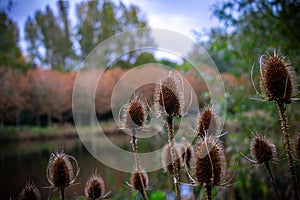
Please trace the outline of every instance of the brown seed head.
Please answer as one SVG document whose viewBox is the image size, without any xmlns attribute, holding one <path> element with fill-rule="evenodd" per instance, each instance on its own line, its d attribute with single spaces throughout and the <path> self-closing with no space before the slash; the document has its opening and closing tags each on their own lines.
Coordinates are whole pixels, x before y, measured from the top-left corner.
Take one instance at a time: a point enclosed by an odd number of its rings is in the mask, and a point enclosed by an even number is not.
<svg viewBox="0 0 300 200">
<path fill-rule="evenodd" d="M 125 118 L 124 116 L 125 122 L 125 127 L 131 129 L 142 127 L 145 125 L 146 117 L 146 108 L 145 104 L 141 99 L 136 96 L 134 96 L 130 101 L 126 109 L 125 114 Z"/>
<path fill-rule="evenodd" d="M 171 156 L 170 151 L 170 145 L 168 144 L 164 146 L 162 153 L 162 163 L 164 170 L 164 172 L 170 172 L 168 173 L 173 174 L 174 173 Z M 176 144 L 174 145 L 175 151 L 175 162 L 177 163 L 177 167 L 180 168 L 183 164 L 182 156 L 184 152 L 183 153 L 181 145 Z"/>
<path fill-rule="evenodd" d="M 183 102 L 183 87 L 181 78 L 178 74 L 174 76 L 170 72 L 168 76 L 162 79 L 156 86 L 154 96 L 155 106 L 157 111 L 159 112 L 164 111 L 162 112 L 170 116 L 175 116 L 180 117 L 182 116 Z"/>
<path fill-rule="evenodd" d="M 85 195 L 90 199 L 101 199 L 103 196 L 105 191 L 105 187 L 104 182 L 102 178 L 102 177 L 95 173 L 90 177 L 86 183 L 85 190 Z"/>
<path fill-rule="evenodd" d="M 74 177 L 73 168 L 70 161 L 69 156 L 67 155 L 62 151 L 60 152 L 52 153 L 50 157 L 47 169 L 47 172 L 48 180 L 52 186 L 54 186 L 58 188 L 64 188 L 70 185 L 73 181 Z"/>
<path fill-rule="evenodd" d="M 270 102 L 271 101 L 282 101 L 285 103 L 290 103 L 291 99 L 294 95 L 295 91 L 293 75 L 291 67 L 285 57 L 282 56 L 274 51 L 274 55 L 268 55 L 266 59 L 261 59 L 261 81 L 262 89 L 266 94 Z"/>
<path fill-rule="evenodd" d="M 256 135 L 253 140 L 251 144 L 251 153 L 253 158 L 256 162 L 258 164 L 263 164 L 266 162 L 272 161 L 276 159 L 276 150 L 275 145 L 265 138 L 258 135 Z"/>
<path fill-rule="evenodd" d="M 148 182 L 149 182 L 147 173 L 143 171 L 144 172 L 138 173 L 140 172 L 136 172 L 132 173 L 131 177 L 130 178 L 130 182 L 133 188 L 132 189 L 140 191 L 142 194 L 143 188 L 144 185 L 145 190 L 148 186 Z M 142 178 L 142 183 L 141 181 Z"/>
<path fill-rule="evenodd" d="M 214 135 L 218 133 L 220 124 L 220 119 L 219 117 L 213 109 L 212 107 L 205 107 L 200 113 L 198 119 L 197 132 L 197 136 L 199 136 L 203 138 L 207 135 L 208 136 Z"/>
<path fill-rule="evenodd" d="M 21 192 L 19 196 L 19 200 L 39 200 L 41 199 L 41 195 L 39 190 L 34 183 L 31 182 L 27 182 L 25 185 L 25 186 Z"/>
<path fill-rule="evenodd" d="M 222 180 L 225 173 L 225 160 L 224 151 L 221 145 L 215 142 L 209 138 L 205 137 L 204 140 L 199 143 L 197 148 L 196 150 L 194 168 L 194 172 L 197 182 L 202 185 L 207 185 L 216 186 L 220 185 Z"/>
</svg>

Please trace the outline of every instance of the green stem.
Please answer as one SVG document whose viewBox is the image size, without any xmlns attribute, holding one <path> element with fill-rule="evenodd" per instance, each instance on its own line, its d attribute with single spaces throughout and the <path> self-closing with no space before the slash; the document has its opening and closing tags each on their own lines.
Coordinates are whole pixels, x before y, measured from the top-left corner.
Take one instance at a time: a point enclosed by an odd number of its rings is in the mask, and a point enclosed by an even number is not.
<svg viewBox="0 0 300 200">
<path fill-rule="evenodd" d="M 173 116 L 169 115 L 168 115 L 166 119 L 167 123 L 169 146 L 170 144 L 170 152 L 173 169 L 173 174 L 176 196 L 176 200 L 181 200 L 179 184 L 178 168 L 176 160 L 176 154 L 174 146 L 174 137 L 173 120 Z"/>
<path fill-rule="evenodd" d="M 266 166 L 268 172 L 271 179 L 272 184 L 273 184 L 274 189 L 278 200 L 280 200 L 280 198 L 277 187 L 275 181 L 275 179 L 271 171 L 269 164 L 269 162 L 265 162 L 265 166 Z"/>
<path fill-rule="evenodd" d="M 284 142 L 286 150 L 289 166 L 289 170 L 292 181 L 294 193 L 295 200 L 299 200 L 297 184 L 295 169 L 293 161 L 292 152 L 292 148 L 290 143 L 288 129 L 288 125 L 286 115 L 286 111 L 285 107 L 284 102 L 279 100 L 278 102 L 277 100 L 277 104 L 279 112 L 281 124 L 281 130 L 284 136 Z"/>
</svg>

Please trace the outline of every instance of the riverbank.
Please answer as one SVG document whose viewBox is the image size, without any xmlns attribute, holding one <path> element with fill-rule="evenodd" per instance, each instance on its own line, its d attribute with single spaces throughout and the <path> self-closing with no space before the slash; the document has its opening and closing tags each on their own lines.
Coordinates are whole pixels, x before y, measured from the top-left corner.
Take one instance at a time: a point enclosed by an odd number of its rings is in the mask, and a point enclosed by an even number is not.
<svg viewBox="0 0 300 200">
<path fill-rule="evenodd" d="M 28 126 L 15 127 L 9 126 L 4 126 L 0 127 L 0 143 L 6 142 L 23 141 L 36 141 L 53 139 L 66 138 L 74 138 L 78 137 L 78 135 L 76 129 L 74 125 L 66 124 L 67 125 L 52 126 L 48 127 Z M 101 125 L 105 134 L 114 134 L 119 132 L 119 130 L 115 124 L 115 123 L 109 121 L 102 124 Z M 87 134 L 92 133 L 93 129 L 88 126 L 81 129 Z"/>
</svg>

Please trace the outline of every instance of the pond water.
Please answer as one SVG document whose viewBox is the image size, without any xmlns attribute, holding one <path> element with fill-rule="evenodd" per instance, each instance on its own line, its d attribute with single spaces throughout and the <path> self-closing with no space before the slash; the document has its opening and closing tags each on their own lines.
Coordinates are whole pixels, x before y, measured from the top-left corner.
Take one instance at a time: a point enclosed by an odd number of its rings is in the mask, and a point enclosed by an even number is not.
<svg viewBox="0 0 300 200">
<path fill-rule="evenodd" d="M 59 197 L 59 192 L 54 192 L 50 193 L 48 188 L 49 184 L 46 177 L 46 170 L 50 154 L 55 151 L 60 147 L 64 148 L 65 153 L 74 156 L 78 161 L 80 168 L 80 172 L 75 184 L 66 189 L 66 193 L 67 199 L 76 199 L 76 197 L 84 195 L 84 188 L 87 180 L 96 169 L 101 175 L 105 181 L 106 191 L 112 191 L 112 198 L 121 191 L 125 193 L 131 193 L 130 189 L 126 188 L 125 183 L 129 181 L 130 173 L 121 172 L 106 166 L 93 157 L 78 138 L 68 138 L 64 139 L 55 139 L 44 141 L 29 141 L 8 143 L 0 145 L 0 181 L 0 199 L 17 199 L 20 192 L 24 186 L 27 180 L 33 180 L 40 190 L 43 199 L 47 199 L 49 194 L 53 197 Z M 161 170 L 148 173 L 150 180 L 150 186 L 155 186 L 155 189 L 163 190 L 170 187 L 170 177 Z M 124 136 L 119 136 L 109 137 L 109 139 L 122 148 L 126 149 L 130 149 L 130 137 L 126 135 Z M 150 149 L 155 149 L 157 144 L 160 148 L 163 144 L 162 142 L 148 142 L 141 139 L 141 150 Z"/>
</svg>

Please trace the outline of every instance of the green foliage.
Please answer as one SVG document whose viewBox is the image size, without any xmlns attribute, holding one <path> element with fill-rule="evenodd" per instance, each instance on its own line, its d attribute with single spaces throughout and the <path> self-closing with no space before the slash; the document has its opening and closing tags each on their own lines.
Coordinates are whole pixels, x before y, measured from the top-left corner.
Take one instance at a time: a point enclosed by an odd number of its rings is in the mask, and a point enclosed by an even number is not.
<svg viewBox="0 0 300 200">
<path fill-rule="evenodd" d="M 249 72 L 253 64 L 259 62 L 259 56 L 265 54 L 266 51 L 271 51 L 275 48 L 280 48 L 291 60 L 297 71 L 299 71 L 300 61 L 300 57 L 296 49 L 300 48 L 300 2 L 295 0 L 289 1 L 274 1 L 254 0 L 252 1 L 242 0 L 236 1 L 222 1 L 218 2 L 212 7 L 214 16 L 224 23 L 224 27 L 215 28 L 211 29 L 207 34 L 210 39 L 203 43 L 221 71 L 229 71 L 238 74 L 242 72 Z"/>
</svg>

